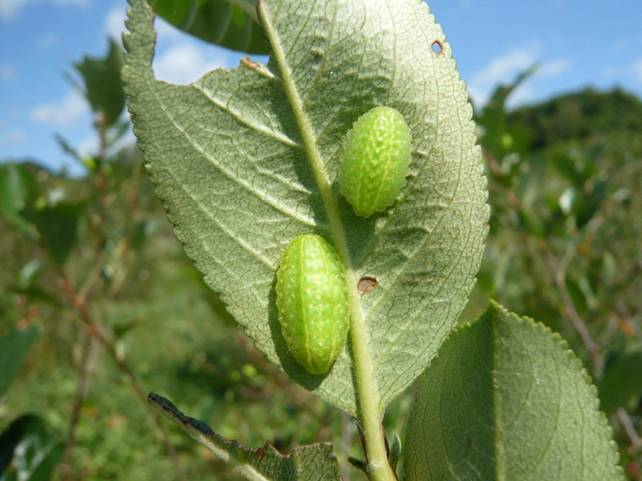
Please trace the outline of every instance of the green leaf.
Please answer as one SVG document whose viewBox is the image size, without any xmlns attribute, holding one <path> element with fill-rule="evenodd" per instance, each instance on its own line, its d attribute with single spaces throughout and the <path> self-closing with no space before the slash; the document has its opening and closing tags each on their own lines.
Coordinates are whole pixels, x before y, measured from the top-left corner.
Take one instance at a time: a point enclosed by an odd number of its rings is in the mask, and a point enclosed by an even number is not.
<svg viewBox="0 0 642 481">
<path fill-rule="evenodd" d="M 42 419 L 36 415 L 26 414 L 14 420 L 0 436 L 0 481 L 47 481 L 51 479 L 55 468 L 62 456 L 64 447 L 48 433 Z"/>
<path fill-rule="evenodd" d="M 83 165 L 83 158 L 76 148 L 74 148 L 66 138 L 59 133 L 55 133 L 54 138 L 61 150 L 70 157 L 81 165 Z"/>
<path fill-rule="evenodd" d="M 41 207 L 29 213 L 29 218 L 37 228 L 41 242 L 46 251 L 50 254 L 54 261 L 59 264 L 64 264 L 73 250 L 77 241 L 78 227 L 80 216 L 85 207 L 84 203 L 61 202 L 57 204 Z"/>
<path fill-rule="evenodd" d="M 327 443 L 295 448 L 289 455 L 282 455 L 270 443 L 259 449 L 253 449 L 245 448 L 237 442 L 227 440 L 216 433 L 205 423 L 181 413 L 169 400 L 151 392 L 149 396 L 150 403 L 163 414 L 174 422 L 196 440 L 207 448 L 217 457 L 227 463 L 234 466 L 237 474 L 250 481 L 340 481 L 336 458 L 333 453 L 331 444 Z"/>
<path fill-rule="evenodd" d="M 609 363 L 602 379 L 598 386 L 599 390 L 602 407 L 608 415 L 613 412 L 619 407 L 626 407 L 629 402 L 633 399 L 638 399 L 642 394 L 642 351 L 630 351 L 617 356 L 613 361 Z"/>
<path fill-rule="evenodd" d="M 597 181 L 590 189 L 586 188 L 586 192 L 578 200 L 576 208 L 576 222 L 578 228 L 582 228 L 592 220 L 607 197 L 609 185 L 607 181 Z"/>
<path fill-rule="evenodd" d="M 207 42 L 234 50 L 255 54 L 266 54 L 270 53 L 270 47 L 258 22 L 256 11 L 256 0 L 153 0 L 150 2 L 157 14 L 176 27 Z"/>
<path fill-rule="evenodd" d="M 122 50 L 112 39 L 109 44 L 109 50 L 105 57 L 96 58 L 87 56 L 80 62 L 75 64 L 76 69 L 82 77 L 84 82 L 85 95 L 94 112 L 103 114 L 105 126 L 111 126 L 117 121 L 125 106 L 125 99 L 121 77 L 122 59 Z"/>
<path fill-rule="evenodd" d="M 123 73 L 137 136 L 149 172 L 177 234 L 211 288 L 220 294 L 228 309 L 259 349 L 297 382 L 350 413 L 357 414 L 354 371 L 371 386 L 367 398 L 380 411 L 421 373 L 454 325 L 468 297 L 482 256 L 488 217 L 486 185 L 468 97 L 443 34 L 424 3 L 413 1 L 263 1 L 260 8 L 264 26 L 276 53 L 268 67 L 247 63 L 234 70 L 217 69 L 190 86 L 176 86 L 155 80 L 150 62 L 154 52 L 153 13 L 144 0 L 132 0 L 125 43 L 127 52 Z M 290 356 L 280 331 L 274 299 L 274 278 L 281 254 L 294 236 L 314 232 L 333 242 L 346 267 L 352 319 L 350 342 L 326 377 L 310 375 Z M 359 116 L 380 103 L 400 110 L 411 129 L 414 141 L 410 180 L 394 206 L 385 213 L 366 219 L 356 217 L 335 186 L 342 138 Z M 362 294 L 357 290 L 360 277 L 376 278 L 377 288 Z M 432 50 L 433 41 L 443 46 L 440 54 Z"/>
<path fill-rule="evenodd" d="M 533 65 L 528 69 L 520 73 L 513 82 L 505 85 L 499 85 L 492 94 L 487 104 L 482 110 L 478 117 L 478 123 L 483 129 L 482 144 L 500 163 L 506 154 L 524 149 L 525 143 L 519 139 L 520 133 L 512 130 L 507 121 L 507 101 L 513 93 L 537 71 L 537 65 Z M 510 178 L 517 173 L 517 162 L 514 166 L 502 169 L 502 174 Z"/>
<path fill-rule="evenodd" d="M 0 336 L 0 396 L 4 394 L 11 380 L 22 364 L 30 349 L 37 337 L 37 330 L 34 326 L 24 330 L 14 331 L 6 335 Z"/>
<path fill-rule="evenodd" d="M 26 165 L 9 163 L 0 165 L 0 214 L 4 216 L 7 220 L 27 234 L 33 234 L 33 229 L 23 215 L 24 211 L 30 206 L 37 196 L 38 188 L 35 177 Z"/>
<path fill-rule="evenodd" d="M 509 97 L 530 78 L 537 72 L 538 66 L 539 65 L 535 64 L 527 69 L 519 73 L 512 83 L 500 85 L 495 89 L 484 109 L 482 120 L 486 120 L 489 122 L 482 122 L 486 127 L 487 123 L 491 126 L 497 127 L 498 123 L 504 124 L 506 113 L 506 104 Z"/>
<path fill-rule="evenodd" d="M 388 458 L 392 469 L 396 471 L 399 461 L 401 457 L 402 449 L 402 444 L 399 435 L 395 433 L 390 444 L 390 449 Z"/>
<path fill-rule="evenodd" d="M 43 270 L 43 263 L 41 259 L 35 258 L 26 263 L 20 270 L 16 278 L 15 284 L 9 287 L 9 291 L 26 297 L 29 302 L 37 302 L 46 303 L 58 307 L 64 307 L 56 297 L 52 295 L 39 285 L 39 281 Z"/>
<path fill-rule="evenodd" d="M 155 219 L 143 219 L 134 226 L 131 243 L 134 250 L 140 251 L 159 229 L 159 222 Z"/>
<path fill-rule="evenodd" d="M 602 481 L 623 480 L 617 453 L 606 418 L 598 409 L 596 391 L 580 362 L 561 338 L 542 325 L 508 312 L 502 306 L 492 303 L 486 313 L 477 321 L 457 330 L 445 344 L 422 378 L 408 424 L 404 458 L 407 481 L 451 480 L 570 481 Z"/>
<path fill-rule="evenodd" d="M 27 288 L 35 285 L 40 277 L 43 268 L 42 263 L 38 258 L 29 261 L 22 267 L 18 273 L 16 283 L 18 287 L 23 288 Z"/>
</svg>

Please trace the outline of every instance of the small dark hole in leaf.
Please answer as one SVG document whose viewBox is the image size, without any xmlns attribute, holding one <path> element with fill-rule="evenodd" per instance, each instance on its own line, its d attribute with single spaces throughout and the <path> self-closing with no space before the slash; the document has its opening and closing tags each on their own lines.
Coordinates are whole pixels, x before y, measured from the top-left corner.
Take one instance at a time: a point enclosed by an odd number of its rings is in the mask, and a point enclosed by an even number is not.
<svg viewBox="0 0 642 481">
<path fill-rule="evenodd" d="M 377 278 L 365 276 L 361 278 L 358 283 L 358 291 L 362 294 L 368 293 L 376 288 L 378 284 Z"/>
<path fill-rule="evenodd" d="M 441 55 L 443 52 L 443 45 L 439 40 L 435 40 L 432 44 L 431 46 L 433 53 L 435 53 L 437 55 Z"/>
</svg>

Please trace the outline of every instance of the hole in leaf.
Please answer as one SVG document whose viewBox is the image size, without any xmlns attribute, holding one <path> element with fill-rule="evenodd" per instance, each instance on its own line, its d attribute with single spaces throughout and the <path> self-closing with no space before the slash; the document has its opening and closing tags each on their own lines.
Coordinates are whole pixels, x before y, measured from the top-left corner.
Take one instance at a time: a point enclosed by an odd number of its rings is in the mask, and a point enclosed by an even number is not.
<svg viewBox="0 0 642 481">
<path fill-rule="evenodd" d="M 377 279 L 373 277 L 366 276 L 361 278 L 358 283 L 358 290 L 360 294 L 364 294 L 369 292 L 373 290 L 377 287 L 378 283 Z"/>
<path fill-rule="evenodd" d="M 443 49 L 444 49 L 443 45 L 440 40 L 436 40 L 432 43 L 431 47 L 432 51 L 437 55 L 439 55 L 443 54 Z"/>
</svg>

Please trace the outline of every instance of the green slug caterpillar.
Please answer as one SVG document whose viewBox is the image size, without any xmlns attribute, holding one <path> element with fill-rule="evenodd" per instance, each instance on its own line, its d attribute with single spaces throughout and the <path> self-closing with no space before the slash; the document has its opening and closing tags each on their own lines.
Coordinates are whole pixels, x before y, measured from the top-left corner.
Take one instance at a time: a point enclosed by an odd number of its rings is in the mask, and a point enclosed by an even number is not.
<svg viewBox="0 0 642 481">
<path fill-rule="evenodd" d="M 297 237 L 290 242 L 283 255 L 276 276 L 276 301 L 282 333 L 291 354 L 310 374 L 324 374 L 328 371 L 344 347 L 349 327 L 348 298 L 344 267 L 335 249 L 320 236 L 313 234 L 305 234 Z"/>
<path fill-rule="evenodd" d="M 376 212 L 384 210 L 392 205 L 405 183 L 411 157 L 412 141 L 410 129 L 403 117 L 396 109 L 380 105 L 362 115 L 353 125 L 347 134 L 342 148 L 339 178 L 340 191 L 353 207 L 356 214 L 363 217 L 368 217 Z"/>
</svg>

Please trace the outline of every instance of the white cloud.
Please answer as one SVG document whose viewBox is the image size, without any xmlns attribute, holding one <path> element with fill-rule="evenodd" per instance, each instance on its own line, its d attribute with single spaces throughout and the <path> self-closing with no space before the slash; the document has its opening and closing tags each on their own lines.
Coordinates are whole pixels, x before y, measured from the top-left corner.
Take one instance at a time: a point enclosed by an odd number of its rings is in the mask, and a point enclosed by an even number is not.
<svg viewBox="0 0 642 481">
<path fill-rule="evenodd" d="M 632 70 L 636 80 L 642 83 L 642 58 L 634 62 L 632 66 Z"/>
<path fill-rule="evenodd" d="M 157 77 L 161 80 L 178 84 L 186 84 L 192 82 L 211 70 L 225 66 L 225 57 L 220 54 L 208 50 L 207 46 L 202 47 L 185 39 L 185 35 L 169 24 L 161 19 L 157 19 L 155 25 L 158 35 L 157 49 L 158 53 L 154 61 L 154 67 Z M 124 22 L 126 18 L 126 10 L 120 5 L 116 5 L 107 12 L 104 23 L 104 33 L 119 41 L 125 29 Z"/>
<path fill-rule="evenodd" d="M 602 76 L 609 79 L 613 79 L 618 77 L 621 73 L 621 69 L 620 67 L 612 66 L 607 66 L 602 69 Z"/>
<path fill-rule="evenodd" d="M 18 13 L 21 9 L 29 4 L 44 3 L 51 3 L 59 5 L 69 5 L 84 6 L 88 5 L 90 0 L 0 0 L 0 18 L 4 18 L 7 19 L 12 17 Z"/>
<path fill-rule="evenodd" d="M 28 138 L 25 132 L 18 130 L 14 130 L 12 131 L 4 132 L 0 133 L 0 145 L 16 144 L 24 142 Z"/>
<path fill-rule="evenodd" d="M 44 104 L 33 109 L 30 113 L 30 117 L 32 121 L 56 126 L 64 126 L 72 123 L 90 111 L 89 110 L 86 101 L 81 94 L 74 90 L 70 90 L 67 94 L 61 101 Z"/>
<path fill-rule="evenodd" d="M 536 76 L 547 78 L 552 78 L 557 77 L 569 70 L 571 67 L 571 63 L 569 59 L 563 58 L 559 58 L 543 63 L 536 72 Z"/>
<path fill-rule="evenodd" d="M 615 53 L 622 53 L 626 51 L 626 50 L 630 48 L 631 41 L 629 39 L 625 38 L 619 38 L 614 41 L 612 45 L 611 50 Z"/>
<path fill-rule="evenodd" d="M 94 155 L 98 152 L 99 146 L 99 141 L 95 134 L 85 139 L 77 146 L 77 150 L 81 157 L 85 157 Z"/>
<path fill-rule="evenodd" d="M 96 134 L 92 134 L 77 144 L 77 152 L 83 157 L 96 155 L 100 147 L 100 141 Z M 136 142 L 136 138 L 131 128 L 124 136 L 117 141 L 111 144 L 106 154 L 109 155 L 129 146 L 134 146 Z"/>
<path fill-rule="evenodd" d="M 492 59 L 488 65 L 472 75 L 469 84 L 469 90 L 472 98 L 476 105 L 481 106 L 486 104 L 494 88 L 501 83 L 506 83 L 512 80 L 515 75 L 533 65 L 536 61 L 537 57 L 536 53 L 537 47 L 534 43 L 523 47 L 509 50 L 503 54 Z"/>
<path fill-rule="evenodd" d="M 5 81 L 9 80 L 14 77 L 15 72 L 12 66 L 11 65 L 3 64 L 4 65 L 0 65 L 0 79 L 1 81 Z"/>
<path fill-rule="evenodd" d="M 157 55 L 154 60 L 154 67 L 157 77 L 161 80 L 178 84 L 186 84 L 192 82 L 211 70 L 225 66 L 225 57 L 197 44 L 185 39 L 185 35 L 162 19 L 156 19 L 155 26 L 158 35 L 157 48 Z M 104 32 L 111 37 L 120 41 L 122 34 L 125 30 L 126 10 L 120 5 L 116 5 L 107 12 L 104 23 Z"/>
<path fill-rule="evenodd" d="M 492 59 L 488 65 L 472 75 L 469 84 L 469 92 L 476 105 L 480 106 L 485 105 L 494 89 L 500 84 L 505 84 L 514 80 L 517 75 L 537 63 L 541 48 L 540 42 L 532 42 L 521 47 L 508 50 L 503 54 Z M 541 64 L 533 77 L 542 79 L 557 77 L 570 69 L 571 63 L 568 59 L 560 58 L 550 60 Z M 529 84 L 522 84 L 512 95 L 509 102 L 509 106 L 513 106 L 533 100 L 537 96 L 535 91 Z"/>
<path fill-rule="evenodd" d="M 109 10 L 105 19 L 105 33 L 109 36 L 115 40 L 120 41 L 121 35 L 125 28 L 124 23 L 126 17 L 126 13 L 124 9 L 120 7 L 116 6 Z"/>
<path fill-rule="evenodd" d="M 536 50 L 533 46 L 528 46 L 522 48 L 510 50 L 500 56 L 496 57 L 485 67 L 473 75 L 472 80 L 473 84 L 488 86 L 493 86 L 501 82 L 508 82 L 514 74 L 524 70 L 533 65 L 537 61 Z"/>
<path fill-rule="evenodd" d="M 37 48 L 41 50 L 47 50 L 54 46 L 58 43 L 59 39 L 57 35 L 53 33 L 47 33 L 42 35 L 37 38 L 35 43 Z"/>
<path fill-rule="evenodd" d="M 104 27 L 105 33 L 112 38 L 120 42 L 122 33 L 125 31 L 125 27 L 124 23 L 126 18 L 126 10 L 117 4 L 109 10 L 105 18 Z M 171 41 L 176 39 L 181 34 L 178 30 L 160 18 L 157 18 L 155 22 L 155 26 L 158 36 L 158 44 L 160 45 L 165 41 Z"/>
<path fill-rule="evenodd" d="M 198 79 L 204 74 L 211 70 L 225 66 L 225 61 L 224 57 L 214 54 L 207 54 L 205 50 L 190 44 L 180 44 L 171 46 L 162 54 L 158 56 L 154 63 L 154 69 L 158 79 L 177 84 L 186 84 Z"/>
<path fill-rule="evenodd" d="M 467 14 L 471 13 L 473 9 L 473 1 L 471 0 L 457 0 L 456 2 L 460 10 Z"/>
<path fill-rule="evenodd" d="M 181 31 L 161 18 L 156 17 L 155 24 L 155 28 L 157 32 L 158 36 L 158 42 L 161 43 L 164 41 L 172 41 L 177 39 L 181 35 Z"/>
<path fill-rule="evenodd" d="M 5 18 L 9 18 L 13 16 L 19 10 L 28 3 L 29 0 L 0 0 L 0 17 Z"/>
<path fill-rule="evenodd" d="M 156 19 L 155 26 L 158 35 L 157 50 L 158 54 L 154 60 L 154 69 L 158 79 L 177 84 L 187 84 L 199 78 L 211 70 L 225 66 L 225 58 L 222 54 L 214 52 L 191 41 L 185 39 L 185 35 L 162 19 Z M 126 18 L 126 11 L 119 4 L 108 10 L 104 23 L 104 33 L 119 41 L 125 29 L 124 22 Z"/>
<path fill-rule="evenodd" d="M 508 99 L 506 103 L 508 109 L 512 109 L 516 107 L 533 101 L 537 98 L 536 91 L 527 83 L 523 83 L 516 89 L 512 93 Z"/>
</svg>

